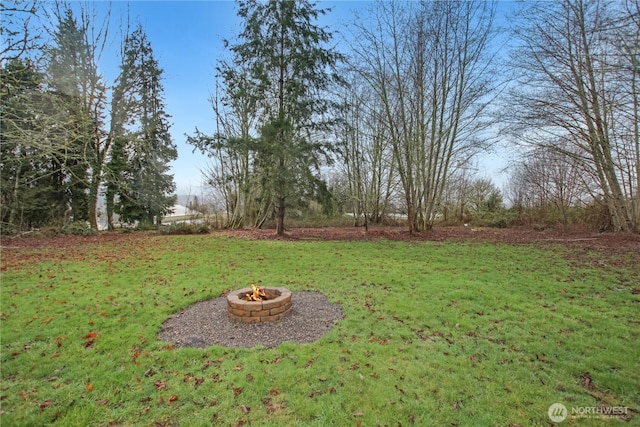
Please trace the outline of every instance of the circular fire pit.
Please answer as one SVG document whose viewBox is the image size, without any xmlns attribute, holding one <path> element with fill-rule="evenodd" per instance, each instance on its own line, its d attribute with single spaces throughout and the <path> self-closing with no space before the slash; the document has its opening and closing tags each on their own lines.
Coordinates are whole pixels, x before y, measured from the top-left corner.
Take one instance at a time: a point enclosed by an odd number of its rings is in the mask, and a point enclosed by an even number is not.
<svg viewBox="0 0 640 427">
<path fill-rule="evenodd" d="M 253 323 L 270 322 L 280 320 L 290 311 L 292 306 L 291 297 L 291 291 L 285 288 L 279 287 L 261 287 L 260 289 L 264 292 L 265 296 L 262 301 L 253 301 L 247 300 L 246 295 L 252 293 L 253 288 L 245 288 L 232 292 L 227 295 L 227 309 L 229 318 L 248 323 Z"/>
</svg>

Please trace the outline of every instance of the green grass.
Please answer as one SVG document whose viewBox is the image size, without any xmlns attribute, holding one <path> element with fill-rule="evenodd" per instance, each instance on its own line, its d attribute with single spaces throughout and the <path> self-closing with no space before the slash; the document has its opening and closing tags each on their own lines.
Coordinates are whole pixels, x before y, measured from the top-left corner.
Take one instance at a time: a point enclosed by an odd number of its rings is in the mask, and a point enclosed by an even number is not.
<svg viewBox="0 0 640 427">
<path fill-rule="evenodd" d="M 1 293 L 1 426 L 61 425 L 66 426 L 166 426 L 252 425 L 256 426 L 401 425 L 467 426 L 550 425 L 546 409 L 555 402 L 569 407 L 627 406 L 631 421 L 589 419 L 566 420 L 568 425 L 640 425 L 640 300 L 637 268 L 619 266 L 593 267 L 592 259 L 577 260 L 561 247 L 515 246 L 488 243 L 263 241 L 209 235 L 201 236 L 142 236 L 76 247 L 23 250 L 20 261 L 3 267 Z M 275 348 L 236 349 L 213 346 L 206 349 L 176 348 L 156 337 L 167 316 L 195 302 L 260 281 L 264 285 L 285 286 L 293 290 L 318 290 L 343 307 L 344 319 L 318 342 L 306 344 L 285 343 Z"/>
</svg>

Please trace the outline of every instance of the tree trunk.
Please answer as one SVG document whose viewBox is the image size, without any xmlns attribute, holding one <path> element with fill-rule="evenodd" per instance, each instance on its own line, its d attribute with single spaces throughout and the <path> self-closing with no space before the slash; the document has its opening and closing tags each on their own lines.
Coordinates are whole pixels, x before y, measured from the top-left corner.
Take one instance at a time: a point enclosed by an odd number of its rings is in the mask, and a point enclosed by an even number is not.
<svg viewBox="0 0 640 427">
<path fill-rule="evenodd" d="M 113 191 L 108 184 L 105 196 L 105 205 L 107 220 L 107 226 L 108 230 L 114 230 L 115 228 L 113 221 L 113 217 L 115 202 L 115 195 Z"/>
<path fill-rule="evenodd" d="M 88 205 L 88 212 L 90 227 L 93 229 L 98 230 L 97 213 L 97 206 L 100 186 L 101 182 L 102 166 L 102 162 L 98 163 L 100 164 L 96 164 L 92 174 L 91 181 L 89 186 Z"/>
<path fill-rule="evenodd" d="M 280 236 L 284 235 L 284 228 L 285 206 L 285 198 L 283 197 L 279 197 L 278 200 L 277 224 L 276 229 L 276 234 Z"/>
<path fill-rule="evenodd" d="M 15 225 L 17 210 L 19 205 L 17 202 L 19 198 L 19 191 L 20 185 L 19 185 L 21 174 L 21 167 L 18 167 L 17 170 L 16 175 L 14 179 L 14 186 L 12 194 L 12 200 L 9 207 L 10 211 L 9 219 L 7 224 Z"/>
</svg>

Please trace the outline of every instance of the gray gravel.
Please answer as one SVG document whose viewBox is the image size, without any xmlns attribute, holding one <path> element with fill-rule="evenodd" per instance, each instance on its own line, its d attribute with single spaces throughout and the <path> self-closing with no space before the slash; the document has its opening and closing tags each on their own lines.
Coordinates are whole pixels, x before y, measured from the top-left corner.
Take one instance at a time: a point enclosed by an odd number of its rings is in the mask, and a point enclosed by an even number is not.
<svg viewBox="0 0 640 427">
<path fill-rule="evenodd" d="M 317 340 L 326 334 L 343 317 L 340 305 L 332 303 L 322 293 L 314 291 L 292 292 L 292 309 L 285 318 L 278 321 L 259 324 L 242 323 L 228 319 L 226 296 L 196 303 L 173 315 L 164 323 L 159 333 L 159 338 L 164 341 L 173 343 L 177 347 L 194 347 L 203 348 L 213 345 L 219 345 L 229 347 L 253 347 L 257 346 L 274 347 L 284 342 L 309 343 Z"/>
</svg>

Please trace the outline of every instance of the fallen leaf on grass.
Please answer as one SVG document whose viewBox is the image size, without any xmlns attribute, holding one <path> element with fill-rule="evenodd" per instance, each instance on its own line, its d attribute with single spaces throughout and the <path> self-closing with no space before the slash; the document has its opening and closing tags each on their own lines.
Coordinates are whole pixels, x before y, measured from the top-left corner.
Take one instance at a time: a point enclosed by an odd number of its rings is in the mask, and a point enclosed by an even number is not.
<svg viewBox="0 0 640 427">
<path fill-rule="evenodd" d="M 248 407 L 244 405 L 241 406 L 243 412 L 246 414 L 249 414 L 251 410 L 250 407 Z"/>
<path fill-rule="evenodd" d="M 98 336 L 99 335 L 95 332 L 91 332 L 89 333 L 83 337 L 86 341 L 84 346 L 85 348 L 89 348 L 94 344 L 95 340 Z"/>
<path fill-rule="evenodd" d="M 266 398 L 263 402 L 265 406 L 265 410 L 268 414 L 272 414 L 276 412 L 285 408 L 286 408 L 286 404 L 282 403 L 273 403 L 270 398 Z"/>
<path fill-rule="evenodd" d="M 179 400 L 179 397 L 175 395 L 174 395 L 169 398 L 169 402 L 171 403 L 175 402 Z"/>
<path fill-rule="evenodd" d="M 166 388 L 166 383 L 162 381 L 155 381 L 154 384 L 158 390 L 162 390 Z"/>
<path fill-rule="evenodd" d="M 477 363 L 476 355 L 474 354 L 470 355 L 468 357 L 471 362 L 473 367 L 475 367 Z"/>
<path fill-rule="evenodd" d="M 583 381 L 583 386 L 588 389 L 591 389 L 592 387 L 592 378 L 591 378 L 589 373 L 585 373 L 582 377 Z"/>
<path fill-rule="evenodd" d="M 220 362 L 218 361 L 211 360 L 207 360 L 204 365 L 202 369 L 204 370 L 205 369 L 211 366 L 218 367 L 220 366 Z"/>
<path fill-rule="evenodd" d="M 99 406 L 103 406 L 108 404 L 109 402 L 109 400 L 105 399 L 99 399 L 101 400 L 97 400 L 96 403 Z"/>
<path fill-rule="evenodd" d="M 62 340 L 66 339 L 66 337 L 62 336 L 57 336 L 55 339 L 56 346 L 59 348 L 62 346 Z"/>
<path fill-rule="evenodd" d="M 46 400 L 40 404 L 40 408 L 42 409 L 47 408 L 53 406 L 54 402 L 50 400 Z"/>
<path fill-rule="evenodd" d="M 93 389 L 93 384 L 91 383 L 90 382 L 87 386 L 85 391 L 87 392 L 91 392 Z"/>
</svg>

